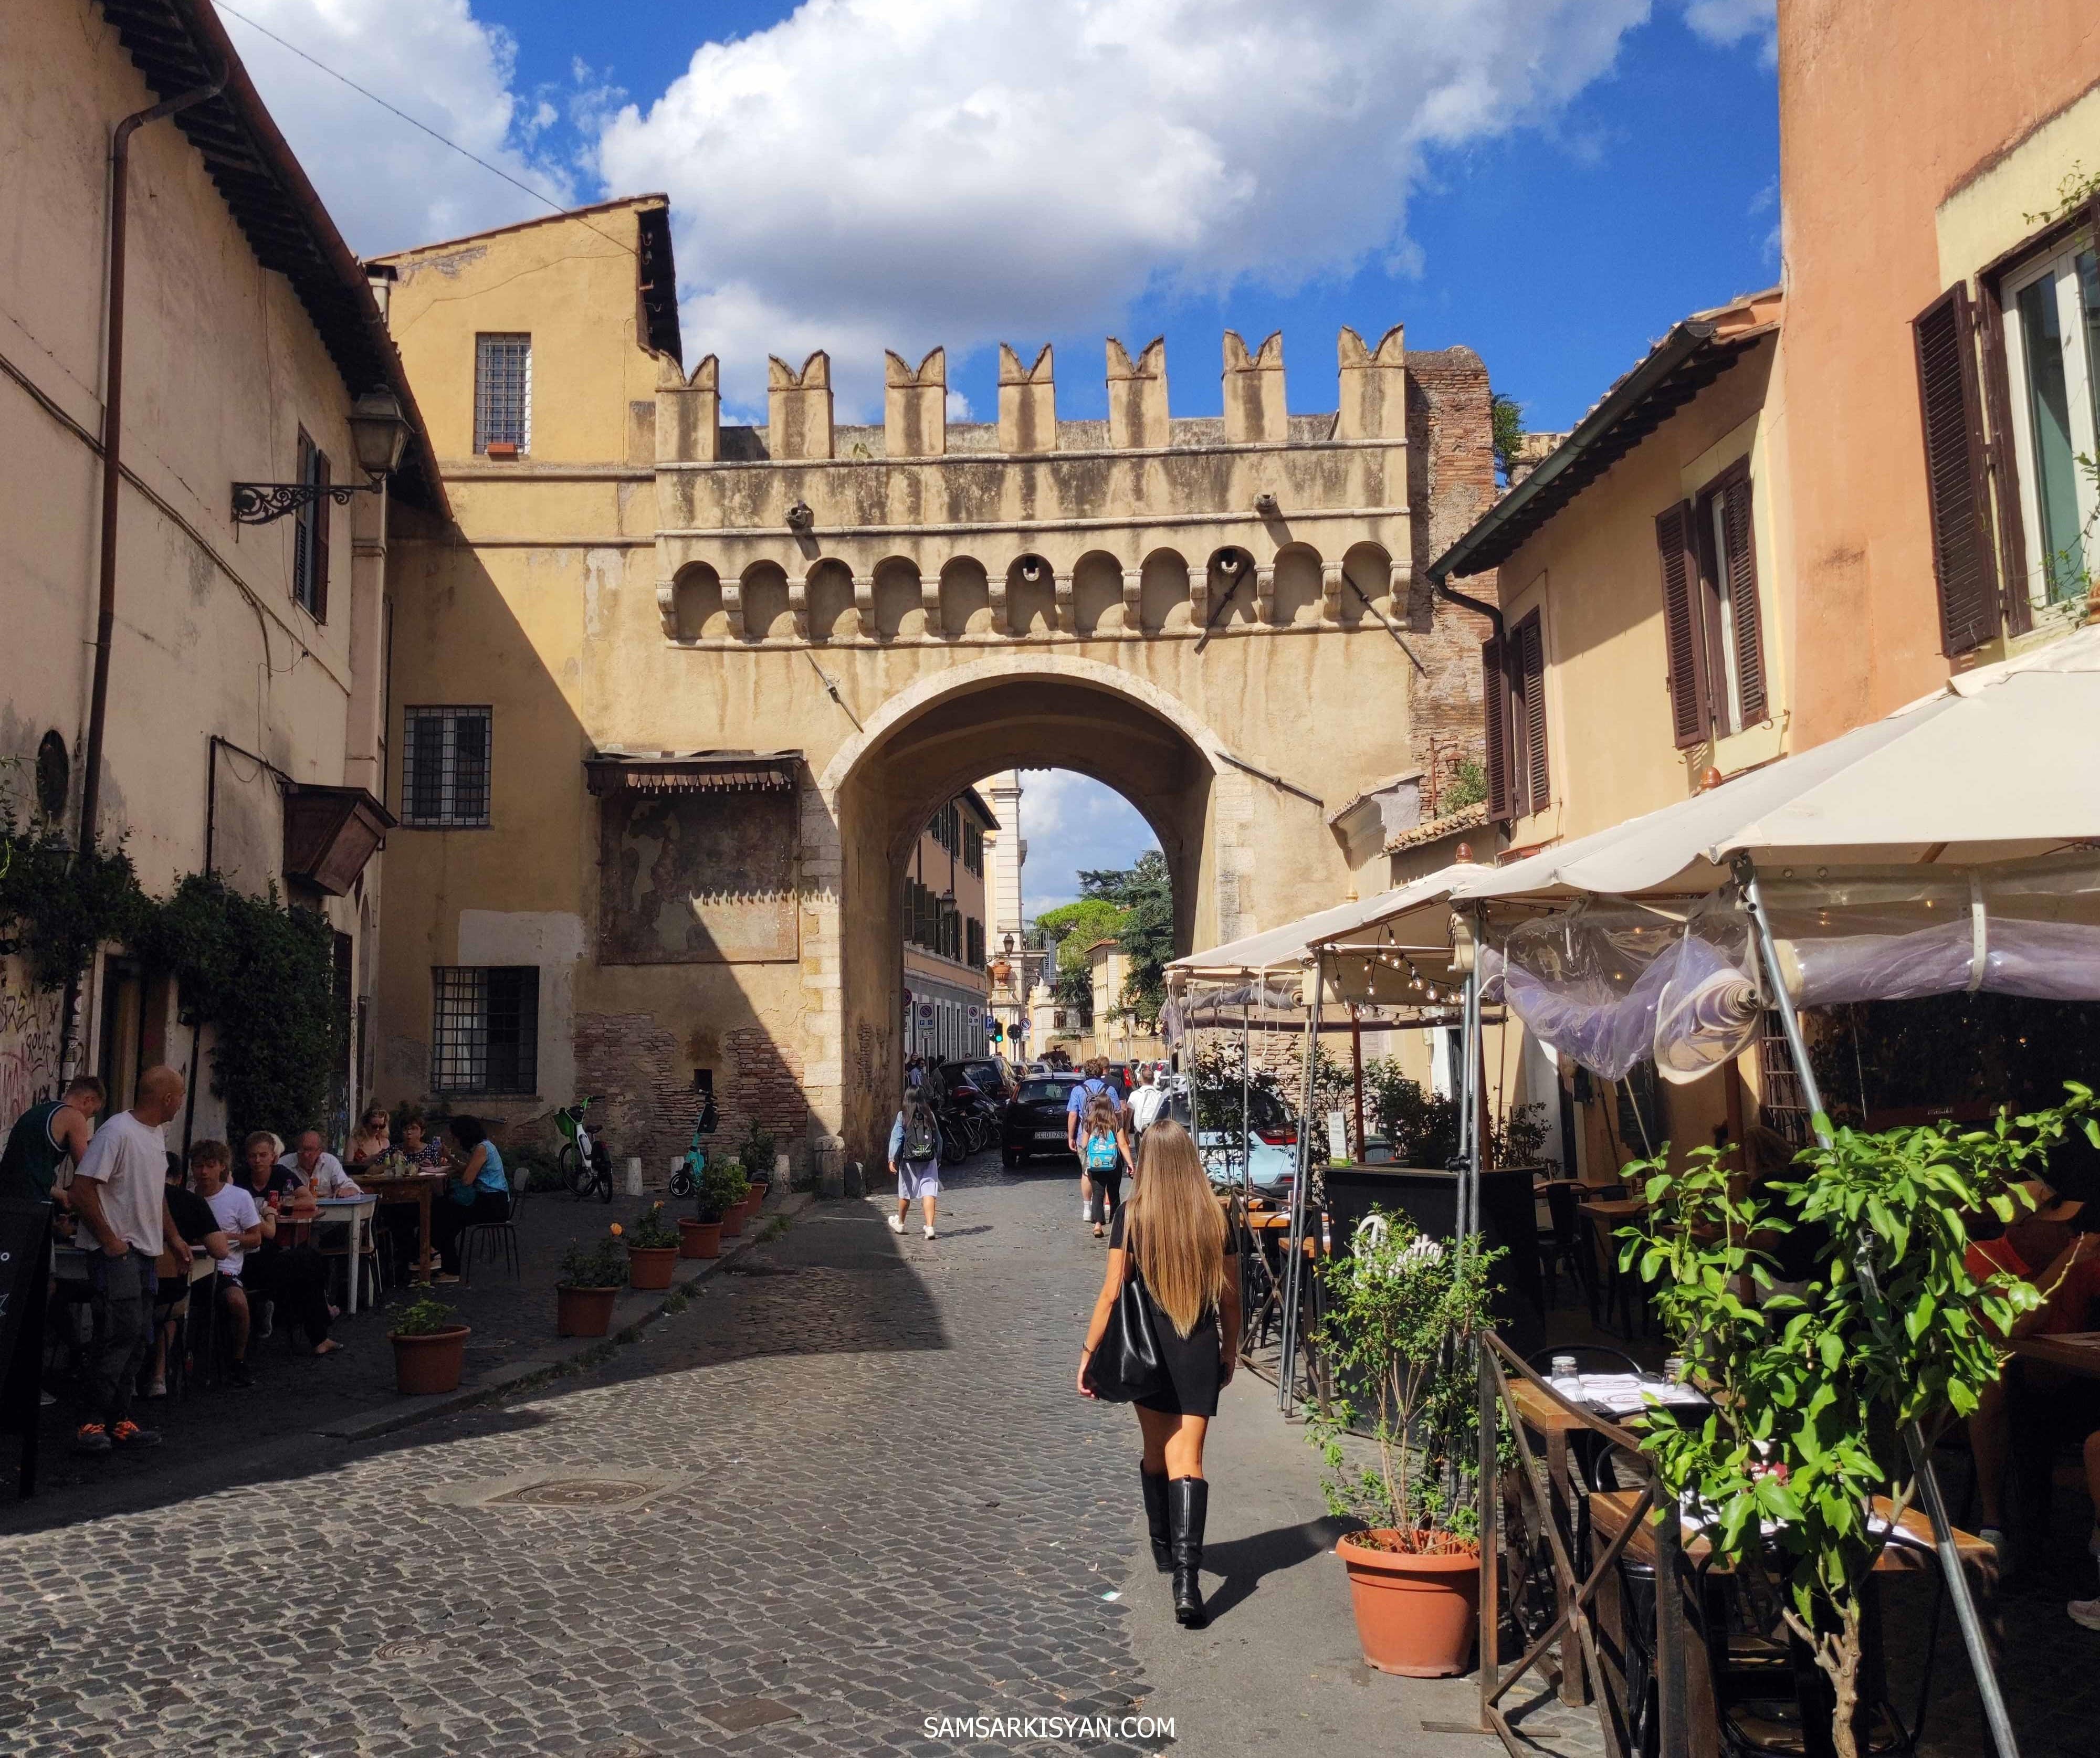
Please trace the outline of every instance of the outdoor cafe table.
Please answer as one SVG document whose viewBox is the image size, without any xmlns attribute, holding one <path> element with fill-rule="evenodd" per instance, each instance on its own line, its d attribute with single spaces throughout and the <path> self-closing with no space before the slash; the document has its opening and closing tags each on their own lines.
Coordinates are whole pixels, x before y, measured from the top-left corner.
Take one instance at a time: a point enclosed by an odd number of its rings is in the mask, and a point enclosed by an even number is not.
<svg viewBox="0 0 2100 1758">
<path fill-rule="evenodd" d="M 1882 1579 L 1902 1574 L 1929 1575 L 1939 1567 L 1930 1520 L 1923 1512 L 1912 1506 L 1896 1524 L 1902 1538 L 1886 1543 L 1876 1561 L 1864 1608 L 1865 1637 L 1859 1697 L 1863 1707 L 1886 1701 L 1887 1690 L 1880 1637 L 1881 1610 L 1878 1590 Z M 1718 1758 L 1724 1748 L 1718 1717 L 1718 1699 L 1707 1648 L 1696 1639 L 1686 1646 L 1686 1672 L 1690 1758 Z M 1633 1491 L 1595 1491 L 1588 1497 L 1594 1554 L 1600 1556 L 1622 1530 L 1639 1495 Z M 1957 1530 L 1952 1535 L 1963 1565 L 1976 1572 L 1989 1593 L 1996 1586 L 1996 1552 L 1981 1537 Z M 1687 1522 L 1682 1536 L 1682 1558 L 1692 1578 L 1727 1572 L 1723 1563 L 1705 1571 L 1711 1545 Z M 1646 1520 L 1628 1540 L 1622 1555 L 1628 1562 L 1654 1569 L 1658 1556 L 1651 1527 Z M 1615 1593 L 1599 1595 L 1606 1628 L 1619 1610 Z M 1886 1522 L 1892 1505 L 1878 1496 L 1872 1504 L 1877 1517 Z M 1695 1631 L 1708 1620 L 1701 1617 Z"/>
<path fill-rule="evenodd" d="M 346 1222 L 351 1230 L 346 1270 L 347 1292 L 345 1311 L 353 1316 L 358 1310 L 360 1259 L 365 1245 L 369 1243 L 374 1214 L 380 1200 L 374 1192 L 358 1196 L 318 1199 L 311 1210 L 284 1209 L 277 1214 L 278 1245 L 290 1246 L 309 1244 L 312 1228 L 323 1223 Z"/>
<path fill-rule="evenodd" d="M 443 1172 L 390 1174 L 361 1170 L 354 1175 L 362 1188 L 377 1197 L 382 1205 L 413 1204 L 417 1209 L 420 1233 L 419 1253 L 414 1267 L 417 1282 L 428 1284 L 435 1265 L 432 1240 L 433 1202 L 449 1180 Z"/>
</svg>

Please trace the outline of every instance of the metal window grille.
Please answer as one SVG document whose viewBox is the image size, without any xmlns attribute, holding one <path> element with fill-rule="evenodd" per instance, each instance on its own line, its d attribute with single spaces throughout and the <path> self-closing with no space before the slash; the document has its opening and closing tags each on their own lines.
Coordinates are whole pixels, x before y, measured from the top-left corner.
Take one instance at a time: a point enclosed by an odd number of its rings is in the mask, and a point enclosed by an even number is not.
<svg viewBox="0 0 2100 1758">
<path fill-rule="evenodd" d="M 514 444 L 522 452 L 530 451 L 531 338 L 527 333 L 493 333 L 477 336 L 475 384 L 475 452 L 485 453 L 492 443 Z"/>
<path fill-rule="evenodd" d="M 531 1093 L 536 1090 L 537 967 L 437 967 L 434 972 L 434 1010 L 431 1088 L 435 1093 Z"/>
<path fill-rule="evenodd" d="M 411 707 L 405 710 L 401 817 L 404 825 L 430 826 L 479 826 L 488 824 L 492 710 L 485 707 Z"/>
</svg>

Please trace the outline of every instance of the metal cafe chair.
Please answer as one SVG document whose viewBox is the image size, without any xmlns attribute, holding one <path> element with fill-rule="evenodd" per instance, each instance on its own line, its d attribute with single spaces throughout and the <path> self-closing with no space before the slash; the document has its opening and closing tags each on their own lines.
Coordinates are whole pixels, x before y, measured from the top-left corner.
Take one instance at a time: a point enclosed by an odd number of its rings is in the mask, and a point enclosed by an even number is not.
<svg viewBox="0 0 2100 1758">
<path fill-rule="evenodd" d="M 492 1265 L 501 1259 L 515 1281 L 522 1276 L 518 1222 L 526 1196 L 523 1182 L 527 1174 L 522 1169 L 510 1179 L 509 1212 L 502 1221 L 475 1223 L 464 1229 L 461 1243 L 461 1263 L 464 1286 L 471 1286 L 474 1264 L 478 1258 L 485 1258 Z"/>
</svg>

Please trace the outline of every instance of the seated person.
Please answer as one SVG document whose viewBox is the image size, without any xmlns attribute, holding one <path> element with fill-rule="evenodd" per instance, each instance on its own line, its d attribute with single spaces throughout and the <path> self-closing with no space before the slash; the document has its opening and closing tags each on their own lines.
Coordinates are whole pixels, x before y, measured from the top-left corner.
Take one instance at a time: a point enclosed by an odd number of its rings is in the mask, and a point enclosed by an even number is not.
<svg viewBox="0 0 2100 1758">
<path fill-rule="evenodd" d="M 223 1261 L 234 1249 L 207 1203 L 188 1187 L 183 1156 L 170 1150 L 167 1154 L 165 1206 L 177 1235 L 195 1255 Z M 160 1398 L 166 1396 L 165 1371 L 168 1352 L 174 1343 L 179 1323 L 189 1311 L 189 1267 L 179 1261 L 170 1244 L 162 1251 L 157 1263 L 157 1285 L 154 1346 L 145 1397 Z M 230 1152 L 223 1143 L 206 1140 L 192 1145 L 192 1159 L 216 1152 L 223 1163 L 230 1161 Z"/>
<path fill-rule="evenodd" d="M 2038 1181 L 2029 1185 L 2038 1207 L 2002 1230 L 1987 1219 L 1972 1217 L 1967 1267 L 1979 1278 L 1998 1272 L 2031 1283 L 2043 1297 L 2042 1305 L 2015 1320 L 2009 1340 L 2091 1330 L 2100 1320 L 2100 1233 L 2076 1231 L 2087 1209 L 2083 1202 L 2060 1200 L 2050 1187 Z M 2085 1472 L 2096 1517 L 2088 1548 L 2100 1562 L 2100 1388 L 2047 1363 L 2016 1358 L 1999 1381 L 1983 1389 L 1978 1409 L 1967 1421 L 1981 1513 L 1980 1534 L 2006 1562 L 2004 1496 L 2012 1432 L 2011 1401 L 2017 1396 L 2049 1412 L 2049 1428 L 2082 1434 Z M 2070 1602 L 2067 1614 L 2085 1628 L 2100 1631 L 2100 1597 Z"/>
<path fill-rule="evenodd" d="M 352 1133 L 347 1146 L 348 1163 L 354 1167 L 373 1164 L 385 1158 L 392 1150 L 390 1114 L 383 1106 L 368 1108 L 358 1129 Z"/>
<path fill-rule="evenodd" d="M 240 1277 L 246 1298 L 262 1302 L 255 1329 L 258 1336 L 268 1337 L 273 1328 L 272 1311 L 278 1306 L 306 1329 L 315 1355 L 330 1355 L 344 1346 L 329 1339 L 329 1327 L 339 1313 L 326 1299 L 329 1273 L 327 1260 L 311 1246 L 280 1245 L 276 1240 L 280 1213 L 301 1185 L 295 1171 L 273 1161 L 279 1144 L 271 1133 L 259 1130 L 246 1138 L 241 1177 L 233 1187 L 245 1192 L 258 1205 L 262 1229 L 258 1247 L 248 1252 Z"/>
<path fill-rule="evenodd" d="M 349 1178 L 338 1157 L 324 1150 L 320 1131 L 310 1129 L 299 1135 L 295 1150 L 276 1162 L 281 1167 L 293 1173 L 302 1183 L 311 1187 L 316 1199 L 362 1196 L 362 1190 Z"/>
<path fill-rule="evenodd" d="M 449 1283 L 459 1280 L 461 1237 L 469 1227 L 504 1222 L 510 1218 L 511 1204 L 502 1158 L 479 1120 L 469 1115 L 453 1117 L 450 1129 L 465 1157 L 452 1161 L 452 1182 L 435 1208 L 433 1218 L 434 1239 L 441 1256 L 442 1269 L 433 1280 Z"/>
<path fill-rule="evenodd" d="M 229 1181 L 231 1151 L 214 1140 L 196 1143 L 192 1149 L 192 1169 L 199 1196 L 205 1202 L 231 1248 L 219 1259 L 214 1289 L 231 1327 L 230 1382 L 242 1388 L 254 1383 L 245 1359 L 251 1328 L 251 1313 L 243 1277 L 249 1258 L 274 1229 L 274 1215 L 258 1207 L 250 1191 Z"/>
<path fill-rule="evenodd" d="M 442 1142 L 427 1139 L 427 1127 L 421 1116 L 412 1113 L 402 1123 L 401 1156 L 412 1172 L 424 1173 L 444 1170 L 448 1158 Z"/>
</svg>

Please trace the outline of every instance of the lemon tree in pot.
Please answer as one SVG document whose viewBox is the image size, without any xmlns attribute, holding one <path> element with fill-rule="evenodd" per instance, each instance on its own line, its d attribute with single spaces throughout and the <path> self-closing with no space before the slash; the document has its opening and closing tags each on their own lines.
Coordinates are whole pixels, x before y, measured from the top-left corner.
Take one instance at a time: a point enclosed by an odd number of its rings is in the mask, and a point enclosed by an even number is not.
<svg viewBox="0 0 2100 1758">
<path fill-rule="evenodd" d="M 1361 1644 L 1367 1663 L 1380 1670 L 1406 1676 L 1443 1676 L 1466 1671 L 1476 1625 L 1479 1558 L 1476 1509 L 1478 1400 L 1468 1342 L 1491 1327 L 1492 1254 L 1423 1236 L 1405 1216 L 1374 1209 L 1349 1251 L 1335 1255 L 1321 1270 L 1327 1306 L 1319 1337 L 1339 1393 L 1310 1428 L 1326 1466 L 1322 1482 L 1330 1512 L 1364 1524 L 1337 1541 L 1336 1551 L 1347 1568 Z"/>
<path fill-rule="evenodd" d="M 615 1223 L 591 1243 L 574 1242 L 567 1248 L 558 1269 L 558 1336 L 602 1337 L 607 1334 L 615 1301 L 628 1278 L 628 1258 L 620 1224 Z"/>
<path fill-rule="evenodd" d="M 681 1245 L 680 1232 L 664 1213 L 661 1201 L 655 1203 L 633 1223 L 624 1237 L 629 1257 L 629 1285 L 638 1290 L 657 1290 L 668 1288 Z"/>
<path fill-rule="evenodd" d="M 395 1350 L 398 1391 L 404 1395 L 423 1395 L 457 1390 L 462 1376 L 464 1349 L 470 1328 L 457 1322 L 454 1308 L 426 1295 L 394 1312 L 389 1337 Z"/>
</svg>

